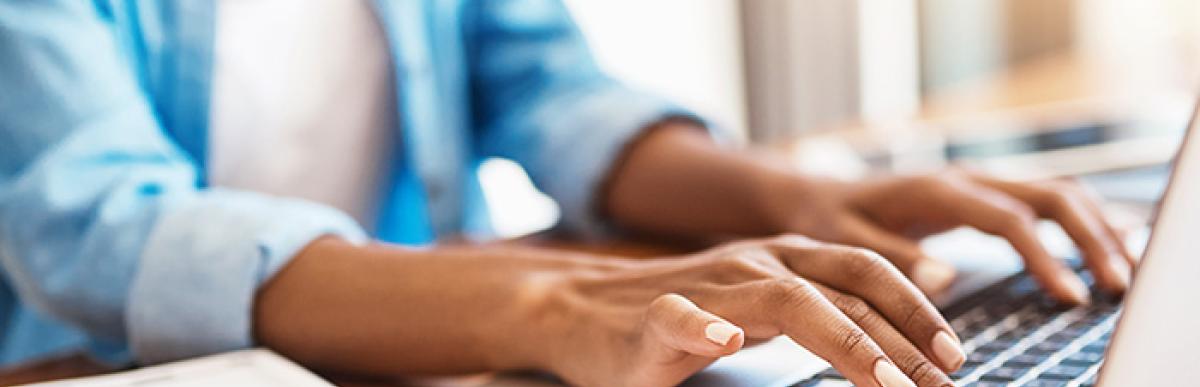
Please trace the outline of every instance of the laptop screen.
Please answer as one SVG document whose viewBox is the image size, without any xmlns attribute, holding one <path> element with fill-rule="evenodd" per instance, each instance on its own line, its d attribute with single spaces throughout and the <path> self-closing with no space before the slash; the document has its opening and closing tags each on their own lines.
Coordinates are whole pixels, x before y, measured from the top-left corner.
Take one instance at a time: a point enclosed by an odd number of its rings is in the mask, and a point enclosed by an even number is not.
<svg viewBox="0 0 1200 387">
<path fill-rule="evenodd" d="M 1200 137 L 1199 104 L 1175 160 L 1170 183 L 1160 203 L 1150 240 L 1128 295 L 1099 379 L 1101 386 L 1154 386 L 1200 384 Z"/>
</svg>

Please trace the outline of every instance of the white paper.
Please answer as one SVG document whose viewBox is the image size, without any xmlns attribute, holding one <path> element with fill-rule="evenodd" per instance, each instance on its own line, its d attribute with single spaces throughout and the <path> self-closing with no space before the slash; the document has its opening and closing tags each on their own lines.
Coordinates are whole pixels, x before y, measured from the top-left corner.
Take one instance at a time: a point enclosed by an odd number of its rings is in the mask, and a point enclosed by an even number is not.
<svg viewBox="0 0 1200 387">
<path fill-rule="evenodd" d="M 329 387 L 333 385 L 305 369 L 275 353 L 265 349 L 252 349 L 215 355 L 112 374 L 27 385 L 39 387 L 184 387 L 217 386 L 272 387 L 277 386 L 312 387 Z"/>
</svg>

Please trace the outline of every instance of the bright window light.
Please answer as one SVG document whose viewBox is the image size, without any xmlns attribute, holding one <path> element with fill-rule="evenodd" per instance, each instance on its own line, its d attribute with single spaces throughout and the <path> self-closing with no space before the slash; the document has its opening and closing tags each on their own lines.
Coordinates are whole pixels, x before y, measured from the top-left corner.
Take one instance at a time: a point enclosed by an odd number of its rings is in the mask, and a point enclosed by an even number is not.
<svg viewBox="0 0 1200 387">
<path fill-rule="evenodd" d="M 497 158 L 484 160 L 478 171 L 484 197 L 489 207 L 492 225 L 498 237 L 505 238 L 512 238 L 530 234 L 550 228 L 560 219 L 560 211 L 557 205 L 552 199 L 536 189 L 522 167 L 510 160 Z"/>
</svg>

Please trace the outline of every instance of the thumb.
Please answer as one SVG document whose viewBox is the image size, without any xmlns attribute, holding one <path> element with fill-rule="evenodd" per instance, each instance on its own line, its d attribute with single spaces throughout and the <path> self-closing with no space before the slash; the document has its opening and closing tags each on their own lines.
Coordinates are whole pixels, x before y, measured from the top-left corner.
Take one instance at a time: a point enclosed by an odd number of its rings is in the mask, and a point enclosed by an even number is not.
<svg viewBox="0 0 1200 387">
<path fill-rule="evenodd" d="M 646 312 L 640 343 L 640 354 L 626 374 L 627 385 L 650 386 L 664 386 L 677 385 L 689 376 L 710 364 L 717 358 L 734 353 L 744 344 L 744 333 L 742 329 L 700 308 L 683 296 L 676 294 L 667 294 L 655 298 Z"/>
<path fill-rule="evenodd" d="M 681 352 L 708 358 L 722 357 L 733 353 L 740 349 L 744 343 L 744 333 L 741 328 L 700 308 L 688 299 L 678 294 L 666 294 L 655 298 L 646 313 L 646 324 L 644 334 L 644 342 L 649 350 L 667 355 Z M 657 357 L 661 360 L 668 360 L 670 357 Z"/>
<path fill-rule="evenodd" d="M 870 249 L 884 256 L 906 275 L 920 290 L 927 294 L 935 294 L 947 288 L 953 281 L 956 275 L 954 267 L 944 262 L 932 258 L 925 254 L 917 243 L 880 227 L 866 219 L 856 216 L 849 216 L 841 224 L 841 242 Z"/>
</svg>

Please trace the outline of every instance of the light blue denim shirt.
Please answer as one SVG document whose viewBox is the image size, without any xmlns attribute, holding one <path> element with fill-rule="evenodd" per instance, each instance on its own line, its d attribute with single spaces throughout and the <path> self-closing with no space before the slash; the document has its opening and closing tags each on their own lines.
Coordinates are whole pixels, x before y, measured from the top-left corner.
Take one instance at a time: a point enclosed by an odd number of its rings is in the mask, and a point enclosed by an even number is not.
<svg viewBox="0 0 1200 387">
<path fill-rule="evenodd" d="M 331 234 L 361 242 L 368 237 L 349 216 L 317 203 L 205 186 L 205 173 L 214 1 L 54 0 L 0 0 L 0 331 L 0 365 L 83 347 L 105 361 L 151 363 L 251 346 L 251 311 L 254 292 L 301 248 L 318 236 Z M 394 67 L 402 144 L 393 164 L 376 238 L 418 244 L 449 233 L 486 233 L 488 222 L 474 171 L 485 157 L 509 157 L 526 168 L 537 185 L 562 205 L 565 227 L 588 234 L 604 227 L 592 214 L 592 194 L 622 146 L 642 127 L 669 116 L 688 115 L 668 102 L 626 88 L 601 74 L 563 5 L 554 0 L 378 0 L 374 8 L 385 30 Z"/>
</svg>

